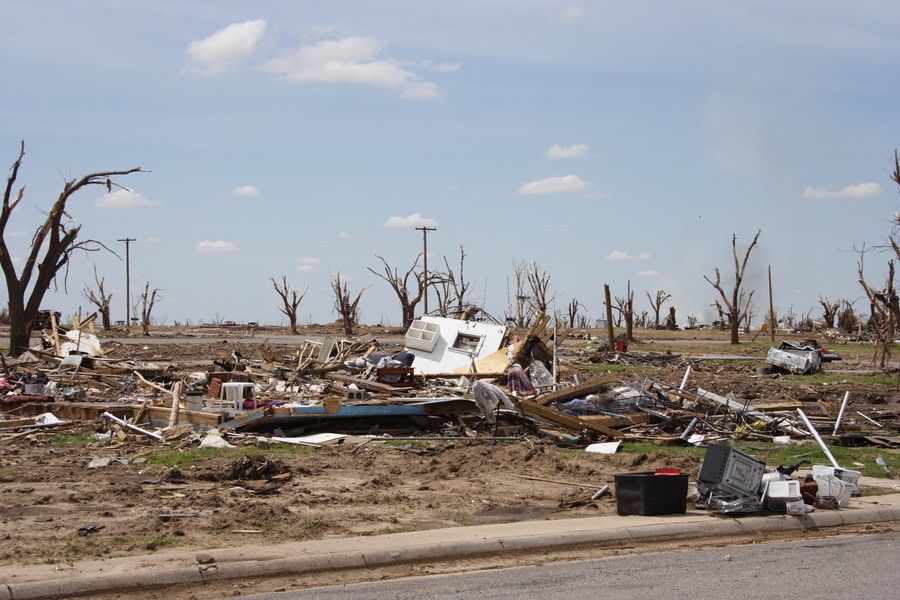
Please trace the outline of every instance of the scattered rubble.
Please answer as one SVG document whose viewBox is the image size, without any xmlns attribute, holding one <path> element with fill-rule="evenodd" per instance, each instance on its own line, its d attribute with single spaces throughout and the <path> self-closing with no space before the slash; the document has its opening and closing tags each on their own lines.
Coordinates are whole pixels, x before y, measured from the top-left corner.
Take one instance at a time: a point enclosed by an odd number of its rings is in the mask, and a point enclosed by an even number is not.
<svg viewBox="0 0 900 600">
<path fill-rule="evenodd" d="M 638 350 L 592 353 L 562 343 L 567 337 L 549 327 L 550 319 L 541 315 L 525 330 L 509 330 L 501 325 L 450 324 L 425 318 L 410 328 L 446 335 L 428 353 L 428 373 L 417 368 L 424 350 L 411 347 L 408 331 L 400 344 L 384 343 L 371 334 L 347 339 L 326 335 L 287 349 L 266 343 L 250 347 L 226 341 L 210 345 L 215 356 L 179 361 L 166 357 L 162 349 L 146 348 L 142 359 L 121 344 L 101 344 L 89 321 L 71 329 L 57 328 L 37 347 L 15 361 L 6 359 L 0 385 L 4 395 L 0 426 L 0 444 L 11 451 L 3 468 L 28 447 L 55 462 L 52 435 L 89 435 L 104 441 L 83 464 L 72 464 L 68 472 L 85 468 L 110 480 L 111 492 L 135 507 L 152 498 L 153 514 L 168 515 L 167 524 L 191 519 L 205 524 L 210 536 L 219 532 L 264 531 L 273 515 L 236 513 L 246 498 L 273 498 L 282 493 L 309 512 L 309 528 L 289 535 L 313 535 L 317 508 L 341 506 L 342 526 L 324 526 L 334 535 L 365 532 L 374 520 L 353 512 L 366 497 L 386 506 L 419 506 L 419 514 L 431 512 L 446 520 L 467 503 L 485 504 L 478 513 L 486 519 L 541 518 L 559 511 L 570 517 L 582 511 L 617 511 L 617 499 L 608 493 L 614 474 L 658 477 L 656 470 L 676 468 L 680 474 L 697 473 L 698 461 L 667 456 L 617 456 L 622 442 L 649 441 L 659 445 L 701 445 L 711 448 L 740 440 L 785 443 L 823 436 L 832 444 L 898 446 L 898 416 L 894 402 L 857 404 L 826 399 L 819 389 L 770 399 L 761 384 L 776 381 L 777 373 L 760 374 L 747 364 L 703 361 L 689 354 Z M 739 508 L 785 512 L 794 508 L 802 482 L 774 485 L 763 498 L 757 485 L 744 496 L 692 498 L 722 515 L 734 511 L 714 503 L 738 500 Z M 144 456 L 155 449 L 230 448 L 216 470 L 141 466 Z M 88 517 L 108 527 L 90 540 L 124 530 L 113 523 L 124 507 L 104 494 L 74 485 L 71 497 L 86 508 L 104 497 L 103 508 Z M 516 502 L 538 506 L 514 508 L 501 490 L 477 488 L 485 465 L 523 481 Z M 5 516 L 22 511 L 39 491 L 37 484 L 19 482 L 9 491 L 14 507 Z M 280 463 L 265 451 L 277 447 L 297 447 L 316 453 L 305 460 Z M 551 445 L 587 450 L 569 465 L 546 453 Z M 341 476 L 349 466 L 373 470 L 364 481 Z M 627 367 L 612 373 L 588 371 L 598 361 Z M 817 480 L 827 504 L 834 483 L 825 474 Z M 492 402 L 479 406 L 478 389 L 490 389 Z M 450 493 L 451 480 L 464 477 L 472 480 Z M 637 477 L 637 493 L 642 493 L 643 478 Z M 76 346 L 60 353 L 68 341 Z"/>
</svg>

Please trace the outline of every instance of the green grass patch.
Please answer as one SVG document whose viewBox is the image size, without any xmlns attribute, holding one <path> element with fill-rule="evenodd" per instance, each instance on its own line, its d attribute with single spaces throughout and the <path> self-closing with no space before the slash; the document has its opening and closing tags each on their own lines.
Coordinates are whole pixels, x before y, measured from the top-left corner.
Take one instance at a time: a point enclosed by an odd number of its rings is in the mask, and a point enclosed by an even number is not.
<svg viewBox="0 0 900 600">
<path fill-rule="evenodd" d="M 317 518 L 310 518 L 312 519 L 307 519 L 302 522 L 302 527 L 307 530 L 314 531 L 320 530 L 325 528 L 326 524 L 324 520 Z"/>
<path fill-rule="evenodd" d="M 881 386 L 889 388 L 895 388 L 900 387 L 900 376 L 872 375 L 832 374 L 825 372 L 821 372 L 810 375 L 785 375 L 783 380 L 792 383 L 821 384 L 831 384 L 844 383 L 860 385 L 864 385 Z"/>
<path fill-rule="evenodd" d="M 201 448 L 197 447 L 182 450 L 161 448 L 150 454 L 145 455 L 147 464 L 158 466 L 182 467 L 224 457 L 236 459 L 246 456 L 262 453 L 259 449 L 254 447 L 228 448 Z M 282 444 L 269 447 L 265 452 L 266 456 L 292 454 L 305 454 L 315 452 L 315 448 L 290 444 Z"/>
<path fill-rule="evenodd" d="M 52 443 L 56 445 L 74 447 L 86 447 L 97 443 L 99 440 L 92 435 L 86 434 L 57 434 L 53 436 Z"/>
</svg>

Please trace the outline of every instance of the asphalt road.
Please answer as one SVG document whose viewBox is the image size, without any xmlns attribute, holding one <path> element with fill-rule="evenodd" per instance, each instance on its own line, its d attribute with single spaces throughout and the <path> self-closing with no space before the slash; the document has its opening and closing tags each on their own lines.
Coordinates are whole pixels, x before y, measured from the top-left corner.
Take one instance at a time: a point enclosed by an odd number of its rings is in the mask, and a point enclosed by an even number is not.
<svg viewBox="0 0 900 600">
<path fill-rule="evenodd" d="M 637 555 L 571 563 L 397 580 L 242 597 L 255 600 L 336 599 L 347 600 L 381 598 L 396 600 L 418 600 L 422 598 L 471 599 L 485 598 L 519 600 L 532 597 L 571 600 L 594 600 L 598 598 L 719 600 L 730 598 L 769 600 L 773 598 L 885 598 L 896 597 L 900 586 L 900 572 L 896 562 L 900 544 L 900 533 L 878 535 L 844 536 L 784 543 L 755 544 L 708 549 Z"/>
</svg>

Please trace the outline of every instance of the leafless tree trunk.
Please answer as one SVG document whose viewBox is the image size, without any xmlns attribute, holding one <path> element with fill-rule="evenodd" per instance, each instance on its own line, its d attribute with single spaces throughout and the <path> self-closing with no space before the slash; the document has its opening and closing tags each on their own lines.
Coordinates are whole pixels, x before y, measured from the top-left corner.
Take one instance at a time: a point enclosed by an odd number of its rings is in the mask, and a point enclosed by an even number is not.
<svg viewBox="0 0 900 600">
<path fill-rule="evenodd" d="M 745 290 L 741 290 L 739 305 L 746 305 L 746 310 L 744 313 L 742 321 L 743 325 L 743 330 L 745 334 L 750 332 L 753 318 L 756 316 L 758 308 L 746 302 L 746 294 Z"/>
<path fill-rule="evenodd" d="M 158 296 L 159 288 L 150 289 L 150 282 L 145 282 L 145 286 L 144 290 L 140 296 L 141 310 L 141 322 L 143 335 L 148 336 L 150 335 L 151 316 L 153 308 L 158 300 L 161 300 L 161 296 Z"/>
<path fill-rule="evenodd" d="M 782 319 L 778 315 L 779 310 L 778 307 L 773 307 L 770 313 L 766 314 L 765 322 L 770 331 L 777 332 L 778 326 Z"/>
<path fill-rule="evenodd" d="M 666 330 L 674 330 L 677 328 L 676 311 L 674 306 L 669 306 L 669 313 L 666 320 Z"/>
<path fill-rule="evenodd" d="M 615 308 L 625 321 L 626 333 L 626 341 L 633 341 L 634 312 L 633 307 L 634 291 L 630 290 L 627 298 L 623 297 L 614 297 Z"/>
<path fill-rule="evenodd" d="M 525 287 L 527 279 L 526 274 L 527 268 L 526 263 L 524 261 L 517 263 L 513 263 L 515 283 L 515 310 L 514 323 L 516 327 L 525 327 L 525 308 L 530 298 L 525 292 Z"/>
<path fill-rule="evenodd" d="M 643 329 L 647 329 L 649 324 L 649 315 L 648 311 L 642 311 L 635 316 L 635 325 Z"/>
<path fill-rule="evenodd" d="M 835 322 L 840 304 L 839 302 L 830 302 L 827 298 L 819 297 L 819 302 L 823 309 L 823 319 L 825 327 L 830 328 L 835 328 Z"/>
<path fill-rule="evenodd" d="M 60 271 L 66 268 L 73 252 L 77 250 L 96 251 L 106 246 L 95 240 L 77 240 L 81 228 L 66 210 L 68 201 L 76 192 L 90 185 L 103 185 L 109 191 L 115 184 L 110 178 L 143 171 L 139 167 L 121 171 L 106 171 L 89 174 L 79 179 L 66 180 L 58 197 L 48 210 L 44 222 L 36 228 L 31 243 L 31 248 L 18 274 L 7 246 L 6 228 L 13 212 L 24 196 L 24 185 L 13 195 L 19 169 L 25 154 L 25 145 L 23 141 L 17 158 L 14 162 L 4 191 L 2 210 L 0 214 L 0 263 L 6 280 L 10 326 L 9 351 L 11 356 L 18 356 L 28 348 L 34 321 L 44 296 Z"/>
<path fill-rule="evenodd" d="M 888 274 L 884 288 L 879 290 L 871 287 L 864 278 L 863 259 L 866 251 L 864 247 L 859 253 L 858 271 L 859 281 L 869 300 L 871 313 L 869 325 L 878 341 L 879 351 L 875 352 L 880 365 L 883 369 L 891 355 L 891 346 L 895 337 L 898 321 L 900 321 L 900 302 L 894 285 L 895 265 L 895 259 L 888 260 Z M 893 251 L 896 258 L 900 260 L 900 240 L 898 234 L 900 227 L 900 214 L 895 214 L 893 230 L 888 239 L 890 247 Z M 895 149 L 895 171 L 890 175 L 894 182 L 900 185 L 900 156 Z M 840 320 L 844 320 L 843 313 Z"/>
<path fill-rule="evenodd" d="M 837 323 L 839 329 L 847 334 L 851 334 L 858 328 L 859 322 L 859 317 L 855 314 L 854 303 L 843 299 L 842 304 L 841 302 L 842 307 L 839 312 Z"/>
<path fill-rule="evenodd" d="M 863 257 L 864 251 L 861 251 L 858 266 L 859 283 L 863 288 L 870 302 L 871 315 L 869 325 L 877 341 L 876 354 L 873 360 L 878 360 L 880 368 L 885 368 L 888 360 L 891 356 L 891 346 L 895 337 L 898 319 L 900 315 L 900 304 L 894 285 L 895 264 L 893 259 L 888 261 L 888 274 L 884 288 L 879 290 L 868 285 L 863 275 Z"/>
<path fill-rule="evenodd" d="M 538 314 L 546 314 L 549 306 L 556 296 L 550 294 L 550 289 L 551 277 L 544 271 L 540 270 L 539 266 L 536 262 L 532 262 L 528 266 L 526 273 L 527 282 L 531 292 L 530 304 L 532 311 Z"/>
<path fill-rule="evenodd" d="M 573 299 L 568 305 L 567 310 L 568 328 L 575 328 L 577 320 L 581 306 L 577 299 Z"/>
<path fill-rule="evenodd" d="M 273 278 L 270 279 L 276 292 L 282 301 L 282 305 L 279 309 L 289 320 L 290 333 L 293 335 L 298 335 L 298 312 L 299 306 L 308 291 L 308 287 L 301 292 L 292 288 L 285 275 L 283 275 L 280 284 Z"/>
<path fill-rule="evenodd" d="M 354 330 L 358 325 L 358 305 L 364 292 L 368 286 L 359 291 L 355 298 L 351 300 L 351 295 L 346 282 L 341 281 L 340 271 L 331 281 L 332 290 L 335 298 L 335 309 L 339 314 L 341 318 L 345 335 L 349 336 L 354 335 Z"/>
<path fill-rule="evenodd" d="M 792 303 L 788 309 L 784 316 L 785 326 L 788 330 L 793 330 L 795 325 L 796 318 L 796 314 Z"/>
<path fill-rule="evenodd" d="M 111 330 L 110 308 L 112 293 L 106 294 L 104 288 L 104 278 L 99 278 L 95 264 L 94 269 L 95 280 L 97 287 L 96 291 L 86 286 L 83 291 L 85 298 L 97 307 L 101 317 L 102 326 L 105 331 Z"/>
<path fill-rule="evenodd" d="M 660 320 L 660 313 L 662 305 L 669 299 L 672 297 L 663 290 L 657 290 L 655 298 L 650 296 L 649 292 L 645 292 L 651 305 L 654 315 L 654 328 L 659 330 Z"/>
<path fill-rule="evenodd" d="M 452 312 L 460 316 L 466 311 L 471 283 L 465 280 L 464 271 L 464 263 L 466 255 L 463 244 L 459 246 L 460 255 L 458 272 L 454 272 L 450 266 L 447 257 L 443 256 L 446 272 L 436 274 L 435 285 L 439 297 L 442 316 L 450 316 Z"/>
<path fill-rule="evenodd" d="M 423 254 L 419 254 L 410 268 L 401 276 L 396 268 L 389 265 L 383 257 L 375 255 L 381 260 L 384 270 L 384 274 L 367 267 L 370 272 L 387 282 L 395 292 L 401 305 L 403 327 L 408 328 L 415 317 L 416 306 L 423 299 L 426 287 L 425 275 L 423 271 L 415 271 Z M 416 286 L 411 288 L 410 277 Z"/>
<path fill-rule="evenodd" d="M 756 245 L 762 230 L 758 230 L 744 255 L 743 260 L 739 262 L 736 244 L 736 234 L 733 234 L 732 244 L 735 275 L 734 287 L 729 298 L 722 286 L 720 270 L 717 266 L 714 270 L 715 282 L 707 276 L 703 278 L 718 291 L 729 316 L 730 324 L 730 342 L 734 345 L 739 344 L 739 334 L 738 329 L 740 321 L 744 316 L 752 300 L 754 291 L 750 291 L 746 298 L 746 302 L 741 306 L 740 299 L 741 285 L 744 277 L 747 263 L 752 250 Z"/>
<path fill-rule="evenodd" d="M 694 329 L 698 326 L 699 322 L 699 318 L 694 314 L 690 314 L 686 316 L 687 324 L 688 329 Z"/>
<path fill-rule="evenodd" d="M 725 312 L 720 302 L 717 300 L 710 305 L 716 308 L 719 317 L 718 322 L 718 330 L 723 331 L 726 329 L 727 320 Z"/>
</svg>

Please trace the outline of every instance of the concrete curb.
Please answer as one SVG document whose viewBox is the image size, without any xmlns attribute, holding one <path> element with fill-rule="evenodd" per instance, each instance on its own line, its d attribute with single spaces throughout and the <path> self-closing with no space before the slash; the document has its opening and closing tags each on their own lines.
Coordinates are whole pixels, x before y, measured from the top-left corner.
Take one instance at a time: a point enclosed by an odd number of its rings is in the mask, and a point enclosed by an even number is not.
<svg viewBox="0 0 900 600">
<path fill-rule="evenodd" d="M 745 534 L 749 536 L 762 533 L 900 521 L 900 506 L 879 506 L 816 512 L 799 516 L 771 515 L 736 518 L 720 518 L 691 514 L 678 518 L 637 518 L 630 524 L 631 517 L 608 520 L 593 518 L 450 529 L 428 535 L 416 532 L 365 539 L 366 543 L 355 542 L 355 550 L 340 550 L 344 542 L 354 546 L 354 539 L 322 541 L 319 546 L 308 544 L 288 558 L 267 558 L 278 553 L 277 545 L 262 553 L 259 549 L 220 549 L 207 552 L 216 560 L 213 564 L 181 566 L 188 555 L 161 556 L 155 561 L 145 557 L 133 557 L 133 564 L 117 563 L 118 570 L 64 578 L 59 576 L 35 581 L 0 584 L 0 600 L 20 600 L 69 597 L 107 592 L 159 588 L 181 584 L 197 584 L 241 578 L 261 578 L 378 567 L 455 558 L 462 558 L 547 549 L 609 546 L 624 542 L 632 543 Z M 443 535 L 451 539 L 433 541 Z"/>
</svg>

